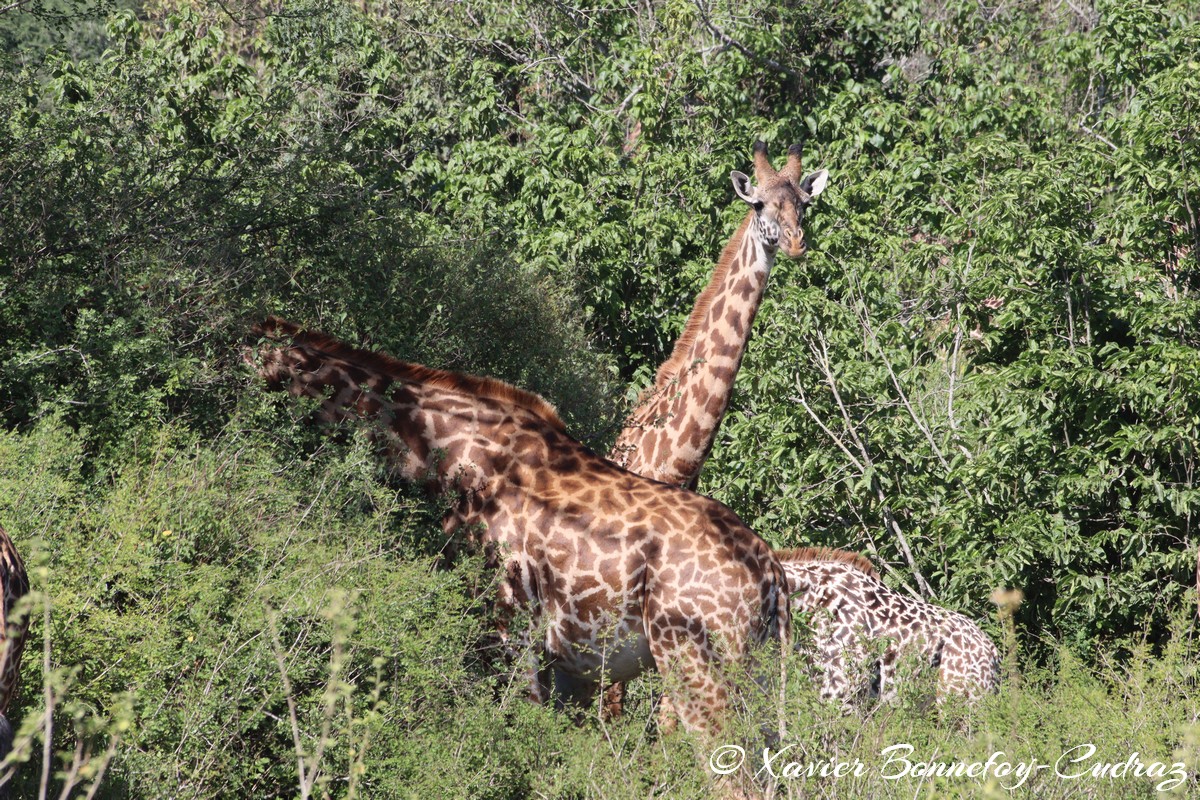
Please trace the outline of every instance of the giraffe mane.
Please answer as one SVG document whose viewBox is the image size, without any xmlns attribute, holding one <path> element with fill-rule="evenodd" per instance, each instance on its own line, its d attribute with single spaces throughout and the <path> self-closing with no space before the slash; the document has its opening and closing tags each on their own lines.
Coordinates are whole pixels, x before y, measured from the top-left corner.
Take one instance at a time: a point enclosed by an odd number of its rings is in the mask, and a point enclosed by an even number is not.
<svg viewBox="0 0 1200 800">
<path fill-rule="evenodd" d="M 683 331 L 678 339 L 670 356 L 658 369 L 654 384 L 650 391 L 660 388 L 673 379 L 680 369 L 685 366 L 689 354 L 703 324 L 708 311 L 715 299 L 739 249 L 743 238 L 755 213 L 750 211 L 724 248 L 710 279 L 704 290 L 699 294 Z"/>
<path fill-rule="evenodd" d="M 802 547 L 785 550 L 777 550 L 776 555 L 780 562 L 800 563 L 809 562 L 834 562 L 843 563 L 877 579 L 880 575 L 874 565 L 863 555 L 849 551 L 826 547 Z"/>
<path fill-rule="evenodd" d="M 554 406 L 540 396 L 497 379 L 447 371 L 400 360 L 383 353 L 354 347 L 325 333 L 305 329 L 294 323 L 273 316 L 251 327 L 251 334 L 257 337 L 275 340 L 289 338 L 293 344 L 315 350 L 373 373 L 383 374 L 392 380 L 426 385 L 523 407 L 560 432 L 565 432 L 565 427 Z"/>
</svg>

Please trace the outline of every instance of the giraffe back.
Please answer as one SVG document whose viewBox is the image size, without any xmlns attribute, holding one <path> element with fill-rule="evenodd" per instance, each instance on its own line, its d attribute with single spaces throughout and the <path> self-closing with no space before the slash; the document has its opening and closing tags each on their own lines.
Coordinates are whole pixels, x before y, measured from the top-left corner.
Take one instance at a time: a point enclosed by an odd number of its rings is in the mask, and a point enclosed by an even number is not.
<svg viewBox="0 0 1200 800">
<path fill-rule="evenodd" d="M 565 432 L 565 427 L 554 406 L 538 395 L 496 379 L 437 369 L 394 358 L 384 353 L 354 347 L 331 336 L 276 317 L 269 317 L 251 328 L 252 335 L 271 340 L 287 339 L 292 346 L 286 350 L 270 346 L 259 349 L 262 365 L 256 365 L 268 384 L 276 388 L 299 371 L 310 369 L 315 372 L 334 364 L 346 373 L 340 381 L 341 389 L 357 391 L 365 389 L 380 392 L 390 383 L 408 383 L 453 391 L 477 399 L 488 399 L 525 408 L 556 430 Z"/>
</svg>

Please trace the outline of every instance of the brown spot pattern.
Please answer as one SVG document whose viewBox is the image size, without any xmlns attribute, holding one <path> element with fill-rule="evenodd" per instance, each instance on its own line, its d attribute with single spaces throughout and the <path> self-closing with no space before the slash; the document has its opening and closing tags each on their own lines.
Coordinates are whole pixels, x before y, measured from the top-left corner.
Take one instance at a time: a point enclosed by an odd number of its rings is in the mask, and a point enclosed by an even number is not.
<svg viewBox="0 0 1200 800">
<path fill-rule="evenodd" d="M 432 476 L 433 487 L 455 500 L 444 527 L 482 526 L 482 542 L 504 570 L 498 601 L 501 638 L 513 645 L 507 625 L 518 608 L 525 607 L 544 636 L 534 648 L 514 646 L 513 653 L 540 652 L 542 658 L 526 664 L 531 698 L 547 700 L 549 667 L 566 695 L 586 703 L 603 681 L 626 680 L 653 666 L 672 677 L 671 704 L 690 730 L 711 730 L 718 725 L 728 699 L 721 667 L 729 659 L 741 659 L 753 643 L 773 639 L 787 641 L 789 622 L 786 576 L 767 544 L 718 502 L 622 470 L 568 437 L 545 401 L 494 380 L 457 376 L 350 347 L 327 336 L 276 320 L 259 325 L 258 368 L 270 387 L 313 397 L 329 397 L 323 409 L 332 420 L 357 415 L 363 408 L 382 408 L 371 417 L 384 436 L 407 443 L 408 452 L 389 452 L 398 474 L 412 481 Z M 376 377 L 395 388 L 384 398 L 368 388 Z"/>
</svg>

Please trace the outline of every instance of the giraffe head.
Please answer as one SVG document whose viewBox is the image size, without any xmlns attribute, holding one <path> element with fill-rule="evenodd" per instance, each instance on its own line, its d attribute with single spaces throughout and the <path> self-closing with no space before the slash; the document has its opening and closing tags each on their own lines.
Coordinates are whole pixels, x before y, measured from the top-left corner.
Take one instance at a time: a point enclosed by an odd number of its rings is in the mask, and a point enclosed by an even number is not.
<svg viewBox="0 0 1200 800">
<path fill-rule="evenodd" d="M 767 157 L 765 142 L 759 141 L 753 146 L 754 159 L 755 185 L 746 174 L 736 170 L 730 173 L 736 194 L 754 209 L 756 218 L 753 230 L 762 245 L 772 251 L 779 247 L 788 257 L 799 258 L 806 249 L 802 225 L 805 210 L 824 189 L 828 180 L 828 172 L 822 169 L 801 178 L 801 145 L 795 144 L 789 148 L 785 166 L 777 172 L 771 165 Z"/>
</svg>

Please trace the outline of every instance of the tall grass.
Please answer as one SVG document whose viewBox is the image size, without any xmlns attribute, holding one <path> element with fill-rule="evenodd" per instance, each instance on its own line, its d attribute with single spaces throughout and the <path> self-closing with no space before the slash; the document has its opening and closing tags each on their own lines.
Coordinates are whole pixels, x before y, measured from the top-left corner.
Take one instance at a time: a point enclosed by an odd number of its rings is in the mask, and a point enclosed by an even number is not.
<svg viewBox="0 0 1200 800">
<path fill-rule="evenodd" d="M 14 797 L 180 798 L 261 797 L 579 798 L 718 797 L 735 787 L 787 797 L 930 797 L 1103 798 L 1195 796 L 1200 735 L 1194 607 L 1178 609 L 1171 639 L 1157 652 L 1140 640 L 1116 641 L 1091 654 L 1043 641 L 1055 655 L 1049 663 L 1033 664 L 1022 653 L 1023 634 L 989 623 L 1013 665 L 1000 692 L 973 706 L 930 703 L 930 676 L 913 676 L 894 703 L 847 714 L 819 702 L 804 664 L 791 657 L 783 740 L 770 736 L 780 712 L 778 694 L 748 681 L 726 730 L 712 739 L 659 733 L 654 716 L 660 681 L 650 675 L 632 684 L 624 718 L 605 721 L 595 708 L 581 715 L 527 704 L 521 683 L 488 637 L 492 577 L 477 558 L 439 559 L 444 539 L 427 503 L 386 485 L 367 447 L 356 440 L 319 447 L 303 457 L 266 436 L 245 425 L 205 444 L 166 427 L 121 468 L 94 479 L 80 478 L 78 437 L 50 419 L 30 432 L 0 435 L 0 519 L 29 560 L 33 588 L 26 607 L 34 623 L 15 718 L 20 725 L 7 769 Z M 738 747 L 745 763 L 720 780 L 711 769 L 731 767 Z"/>
</svg>

